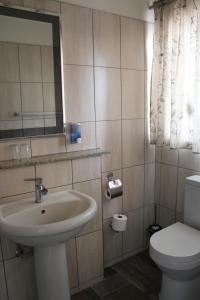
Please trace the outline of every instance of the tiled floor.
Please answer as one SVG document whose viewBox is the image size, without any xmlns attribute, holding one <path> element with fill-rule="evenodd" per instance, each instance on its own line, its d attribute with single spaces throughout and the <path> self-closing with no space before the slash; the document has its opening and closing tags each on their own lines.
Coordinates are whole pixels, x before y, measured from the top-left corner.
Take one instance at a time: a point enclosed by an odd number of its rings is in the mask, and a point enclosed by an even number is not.
<svg viewBox="0 0 200 300">
<path fill-rule="evenodd" d="M 146 251 L 134 256 L 129 258 L 115 265 L 110 268 L 105 269 L 104 277 L 105 279 L 101 282 L 73 296 L 71 300 L 158 300 L 158 293 L 160 289 L 161 279 L 161 273 L 153 262 L 150 258 L 147 251 Z"/>
</svg>

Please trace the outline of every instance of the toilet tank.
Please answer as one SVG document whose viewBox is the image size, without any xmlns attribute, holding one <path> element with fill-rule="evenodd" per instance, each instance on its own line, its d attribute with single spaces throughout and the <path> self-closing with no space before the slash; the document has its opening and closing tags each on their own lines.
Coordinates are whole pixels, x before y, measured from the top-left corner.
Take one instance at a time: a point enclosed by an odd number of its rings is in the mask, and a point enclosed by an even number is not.
<svg viewBox="0 0 200 300">
<path fill-rule="evenodd" d="M 184 207 L 184 223 L 197 229 L 200 229 L 200 176 L 196 175 L 188 177 L 185 180 L 185 188 Z"/>
</svg>

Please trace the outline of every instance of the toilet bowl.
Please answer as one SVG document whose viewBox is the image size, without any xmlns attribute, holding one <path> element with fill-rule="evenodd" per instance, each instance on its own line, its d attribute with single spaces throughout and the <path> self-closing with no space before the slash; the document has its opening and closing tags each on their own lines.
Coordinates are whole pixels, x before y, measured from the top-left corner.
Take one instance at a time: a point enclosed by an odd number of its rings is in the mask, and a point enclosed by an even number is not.
<svg viewBox="0 0 200 300">
<path fill-rule="evenodd" d="M 159 300 L 200 300 L 200 231 L 182 223 L 178 222 L 154 234 L 150 240 L 150 256 L 162 271 L 162 280 L 161 291 L 159 296 Z"/>
</svg>

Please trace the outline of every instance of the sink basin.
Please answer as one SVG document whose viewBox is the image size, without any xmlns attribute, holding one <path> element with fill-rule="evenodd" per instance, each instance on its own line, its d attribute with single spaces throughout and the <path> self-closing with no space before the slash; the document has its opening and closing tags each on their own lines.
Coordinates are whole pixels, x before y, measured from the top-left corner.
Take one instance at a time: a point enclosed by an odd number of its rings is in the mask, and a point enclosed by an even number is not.
<svg viewBox="0 0 200 300">
<path fill-rule="evenodd" d="M 0 233 L 15 242 L 34 247 L 34 254 L 35 270 L 38 293 L 38 300 L 70 300 L 70 292 L 68 274 L 66 255 L 66 241 L 81 231 L 84 225 L 93 218 L 96 213 L 97 207 L 95 200 L 88 195 L 72 190 L 54 193 L 45 196 L 42 203 L 35 203 L 35 197 L 0 205 Z"/>
<path fill-rule="evenodd" d="M 7 204 L 0 205 L 0 231 L 10 239 L 18 243 L 30 246 L 34 246 L 56 244 L 67 240 L 79 232 L 86 223 L 95 215 L 97 207 L 94 199 L 80 192 L 70 190 L 47 195 L 42 203 L 39 204 L 35 203 L 35 199 L 31 198 Z"/>
</svg>

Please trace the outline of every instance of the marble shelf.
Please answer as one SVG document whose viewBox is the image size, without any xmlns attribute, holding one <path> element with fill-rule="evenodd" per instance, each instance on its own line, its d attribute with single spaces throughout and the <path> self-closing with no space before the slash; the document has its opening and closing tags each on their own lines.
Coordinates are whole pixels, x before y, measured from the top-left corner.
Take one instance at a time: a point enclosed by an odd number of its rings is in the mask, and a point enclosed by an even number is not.
<svg viewBox="0 0 200 300">
<path fill-rule="evenodd" d="M 78 151 L 72 152 L 67 152 L 54 154 L 39 156 L 32 157 L 31 159 L 27 160 L 12 160 L 0 161 L 0 170 L 19 168 L 31 166 L 36 166 L 41 164 L 45 164 L 58 162 L 62 161 L 79 159 L 83 158 L 94 157 L 100 156 L 105 154 L 109 154 L 111 152 L 98 148 L 97 149 L 87 150 Z"/>
</svg>

